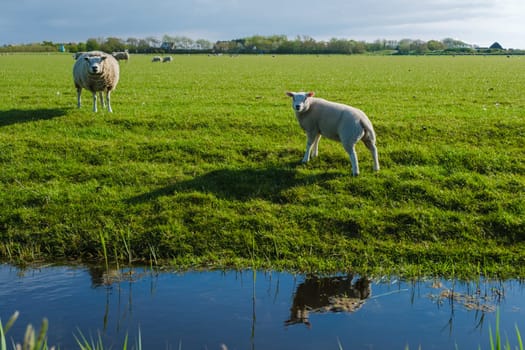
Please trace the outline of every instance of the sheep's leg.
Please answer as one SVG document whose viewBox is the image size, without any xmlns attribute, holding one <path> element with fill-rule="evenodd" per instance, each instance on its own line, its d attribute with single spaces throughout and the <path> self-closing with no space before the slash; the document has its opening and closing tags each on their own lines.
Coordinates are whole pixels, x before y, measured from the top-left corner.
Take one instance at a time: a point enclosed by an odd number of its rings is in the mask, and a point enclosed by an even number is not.
<svg viewBox="0 0 525 350">
<path fill-rule="evenodd" d="M 319 142 L 321 138 L 322 135 L 320 134 L 318 134 L 314 141 L 314 142 L 312 146 L 312 151 L 311 157 L 317 157 L 318 155 L 318 148 Z"/>
<path fill-rule="evenodd" d="M 312 149 L 315 147 L 314 154 L 317 155 L 317 148 L 319 140 L 321 135 L 319 134 L 312 135 L 307 133 L 307 137 L 306 148 L 304 156 L 302 160 L 302 163 L 307 163 L 310 159 Z"/>
<path fill-rule="evenodd" d="M 373 168 L 375 172 L 379 171 L 380 167 L 379 165 L 377 148 L 375 144 L 372 140 L 368 139 L 363 139 L 364 142 L 366 146 L 370 151 L 372 155 L 373 159 Z"/>
<path fill-rule="evenodd" d="M 112 112 L 112 110 L 110 100 L 110 91 L 108 91 L 106 92 L 106 96 L 107 108 L 108 112 Z"/>
<path fill-rule="evenodd" d="M 357 143 L 345 143 L 344 146 L 345 149 L 349 155 L 352 168 L 352 175 L 354 176 L 358 176 L 359 174 L 359 167 L 357 155 L 355 149 L 355 144 Z"/>
<path fill-rule="evenodd" d="M 101 105 L 101 107 L 105 107 L 104 99 L 103 94 L 103 93 L 101 90 L 99 93 L 99 97 Z"/>
<path fill-rule="evenodd" d="M 93 112 L 97 112 L 97 94 L 96 92 L 92 92 L 93 98 Z"/>
<path fill-rule="evenodd" d="M 81 108 L 81 95 L 82 89 L 81 87 L 77 87 L 77 108 Z"/>
</svg>

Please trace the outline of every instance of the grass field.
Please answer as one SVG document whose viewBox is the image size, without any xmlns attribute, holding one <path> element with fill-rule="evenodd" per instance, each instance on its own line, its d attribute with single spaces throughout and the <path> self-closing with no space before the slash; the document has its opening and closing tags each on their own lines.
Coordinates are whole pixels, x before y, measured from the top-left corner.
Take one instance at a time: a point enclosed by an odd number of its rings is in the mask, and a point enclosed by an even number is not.
<svg viewBox="0 0 525 350">
<path fill-rule="evenodd" d="M 14 262 L 103 259 L 173 265 L 181 267 L 257 267 L 310 271 L 354 270 L 363 273 L 435 274 L 524 276 L 525 258 L 525 57 L 240 56 L 236 57 L 176 56 L 173 63 L 151 63 L 149 56 L 132 55 L 130 62 L 121 64 L 121 81 L 112 96 L 113 113 L 91 111 L 91 95 L 84 90 L 83 107 L 78 111 L 72 77 L 73 60 L 70 55 L 19 55 L 0 56 L 0 258 Z M 381 172 L 373 174 L 371 157 L 363 144 L 357 147 L 362 175 L 352 178 L 349 160 L 340 144 L 321 139 L 320 157 L 307 165 L 300 165 L 306 138 L 296 121 L 286 91 L 314 90 L 318 96 L 356 106 L 369 114 L 377 133 Z"/>
</svg>

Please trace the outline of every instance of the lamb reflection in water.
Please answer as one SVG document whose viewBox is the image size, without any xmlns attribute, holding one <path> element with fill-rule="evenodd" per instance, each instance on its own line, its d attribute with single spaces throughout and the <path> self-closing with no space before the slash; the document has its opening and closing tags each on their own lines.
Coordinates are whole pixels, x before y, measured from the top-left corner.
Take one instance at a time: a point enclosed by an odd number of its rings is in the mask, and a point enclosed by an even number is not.
<svg viewBox="0 0 525 350">
<path fill-rule="evenodd" d="M 325 277 L 307 276 L 304 282 L 299 285 L 294 295 L 292 306 L 290 310 L 290 319 L 285 321 L 285 325 L 304 324 L 309 327 L 312 327 L 308 317 L 312 313 L 339 312 L 354 312 L 361 308 L 371 293 L 370 281 L 365 277 L 361 277 L 355 280 L 352 275 L 347 276 Z"/>
</svg>

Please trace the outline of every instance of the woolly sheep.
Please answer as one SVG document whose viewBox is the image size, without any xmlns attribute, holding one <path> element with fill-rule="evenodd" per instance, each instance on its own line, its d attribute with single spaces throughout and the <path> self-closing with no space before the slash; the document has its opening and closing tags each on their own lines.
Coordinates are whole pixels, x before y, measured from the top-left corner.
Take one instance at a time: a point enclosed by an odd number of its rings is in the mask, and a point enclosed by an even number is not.
<svg viewBox="0 0 525 350">
<path fill-rule="evenodd" d="M 165 62 L 172 62 L 173 59 L 172 56 L 167 56 L 163 58 L 162 60 L 163 64 Z"/>
<path fill-rule="evenodd" d="M 159 56 L 155 56 L 152 58 L 152 62 L 161 62 L 162 60 L 163 59 Z"/>
<path fill-rule="evenodd" d="M 126 49 L 125 51 L 118 52 L 114 52 L 113 51 L 112 56 L 119 61 L 121 60 L 125 60 L 128 61 L 130 57 L 129 53 Z"/>
<path fill-rule="evenodd" d="M 83 88 L 92 92 L 93 98 L 93 111 L 97 113 L 97 92 L 100 92 L 100 98 L 102 107 L 104 107 L 104 100 L 101 92 L 105 92 L 108 112 L 112 112 L 110 97 L 111 92 L 116 88 L 119 80 L 119 65 L 117 60 L 112 56 L 100 51 L 91 51 L 82 55 L 75 63 L 73 69 L 74 84 L 77 90 L 77 104 L 79 109 L 81 106 L 81 93 Z"/>
<path fill-rule="evenodd" d="M 359 175 L 359 167 L 355 147 L 358 141 L 361 139 L 372 154 L 373 160 L 373 169 L 378 172 L 379 168 L 377 149 L 375 144 L 376 138 L 372 124 L 364 112 L 356 108 L 342 104 L 328 101 L 324 99 L 313 97 L 315 92 L 287 92 L 287 96 L 292 97 L 292 107 L 295 111 L 296 117 L 300 125 L 305 131 L 307 136 L 306 149 L 302 162 L 305 163 L 309 161 L 311 156 L 316 157 L 318 154 L 318 145 L 321 135 L 336 141 L 340 141 L 348 154 L 349 154 L 352 168 L 352 174 L 355 176 Z"/>
</svg>

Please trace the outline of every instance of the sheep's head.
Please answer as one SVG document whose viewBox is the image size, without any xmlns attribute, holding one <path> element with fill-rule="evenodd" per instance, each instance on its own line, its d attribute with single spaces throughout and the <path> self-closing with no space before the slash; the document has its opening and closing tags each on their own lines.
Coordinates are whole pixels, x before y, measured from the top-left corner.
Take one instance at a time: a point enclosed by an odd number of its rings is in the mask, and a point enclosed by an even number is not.
<svg viewBox="0 0 525 350">
<path fill-rule="evenodd" d="M 88 62 L 88 70 L 89 74 L 101 74 L 103 69 L 103 61 L 108 57 L 106 56 L 88 56 L 83 58 Z"/>
<path fill-rule="evenodd" d="M 296 112 L 300 113 L 304 112 L 308 110 L 310 106 L 310 98 L 314 96 L 314 92 L 287 92 L 286 94 L 290 97 L 292 97 L 292 107 Z"/>
</svg>

